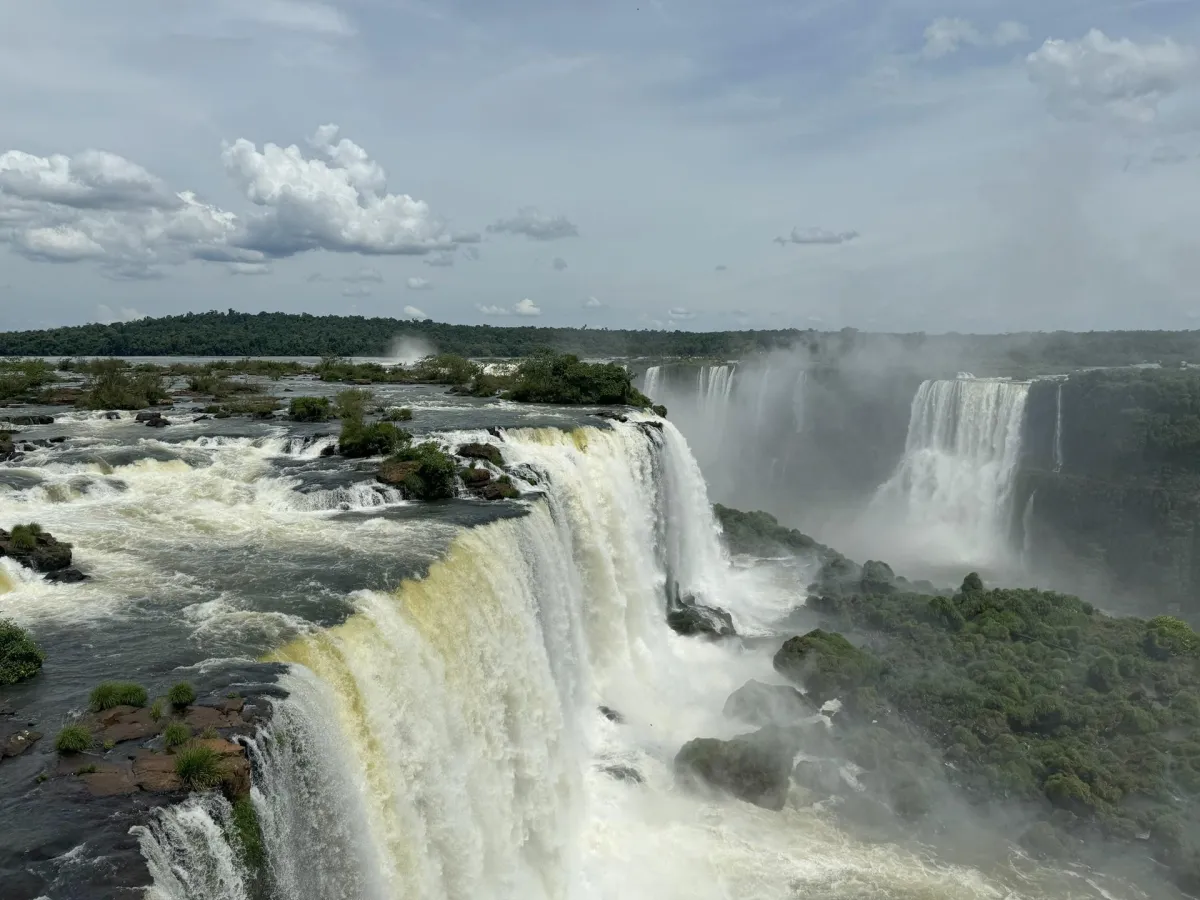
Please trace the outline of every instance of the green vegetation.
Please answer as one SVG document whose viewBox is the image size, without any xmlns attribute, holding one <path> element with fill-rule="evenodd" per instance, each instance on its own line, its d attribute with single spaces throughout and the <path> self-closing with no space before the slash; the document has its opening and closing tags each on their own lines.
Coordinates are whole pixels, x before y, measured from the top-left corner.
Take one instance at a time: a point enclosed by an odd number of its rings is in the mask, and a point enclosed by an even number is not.
<svg viewBox="0 0 1200 900">
<path fill-rule="evenodd" d="M 272 417 L 276 411 L 280 401 L 276 398 L 265 395 L 250 395 L 239 398 L 227 400 L 205 407 L 204 412 L 217 418 L 227 418 L 233 416 L 252 416 L 260 418 Z"/>
<path fill-rule="evenodd" d="M 124 705 L 136 707 L 144 707 L 148 698 L 146 690 L 137 684 L 126 682 L 104 682 L 92 690 L 90 697 L 90 706 L 93 711 L 98 712 Z"/>
<path fill-rule="evenodd" d="M 453 497 L 456 491 L 457 466 L 453 458 L 443 451 L 439 445 L 433 442 L 425 442 L 414 446 L 404 446 L 391 455 L 381 466 L 379 477 L 381 481 L 402 488 L 406 496 L 413 499 L 428 501 Z"/>
<path fill-rule="evenodd" d="M 413 412 L 410 408 L 404 407 L 398 408 L 390 408 L 384 411 L 383 416 L 383 420 L 387 422 L 405 422 L 413 420 Z"/>
<path fill-rule="evenodd" d="M 337 416 L 342 419 L 364 419 L 368 408 L 374 397 L 373 393 L 369 390 L 361 389 L 347 389 L 338 393 L 335 398 L 334 408 Z"/>
<path fill-rule="evenodd" d="M 17 401 L 31 401 L 36 399 L 35 393 L 37 389 L 57 381 L 53 366 L 41 359 L 0 359 L 0 405 Z"/>
<path fill-rule="evenodd" d="M 803 533 L 780 525 L 775 517 L 763 511 L 745 512 L 714 503 L 714 513 L 722 528 L 727 545 L 732 552 L 766 557 L 783 553 L 799 554 L 812 553 L 823 557 L 834 552 Z"/>
<path fill-rule="evenodd" d="M 157 698 L 150 707 L 150 716 L 156 721 L 161 720 L 166 714 L 166 704 L 163 698 Z"/>
<path fill-rule="evenodd" d="M 97 772 L 98 768 L 96 764 L 89 764 L 77 768 L 74 773 L 76 776 L 80 776 L 89 774 L 93 774 Z"/>
<path fill-rule="evenodd" d="M 39 672 L 45 659 L 45 654 L 30 637 L 27 633 L 10 620 L 0 619 L 0 685 L 9 685 L 31 678 Z"/>
<path fill-rule="evenodd" d="M 121 359 L 94 360 L 89 367 L 90 374 L 84 390 L 76 402 L 80 408 L 98 410 L 136 410 L 155 405 L 168 397 L 159 371 L 136 371 Z"/>
<path fill-rule="evenodd" d="M 189 790 L 208 790 L 219 784 L 224 776 L 224 765 L 221 756 L 213 749 L 202 744 L 192 744 L 186 746 L 176 754 L 175 772 Z"/>
<path fill-rule="evenodd" d="M 328 397 L 296 397 L 289 402 L 288 416 L 295 421 L 308 422 L 321 422 L 326 421 L 333 417 L 332 405 Z"/>
<path fill-rule="evenodd" d="M 72 754 L 84 752 L 92 746 L 93 738 L 90 732 L 86 727 L 77 724 L 65 726 L 58 734 L 55 741 L 55 749 L 61 754 Z"/>
<path fill-rule="evenodd" d="M 244 865 L 252 872 L 263 871 L 267 862 L 266 849 L 257 812 L 250 797 L 239 797 L 233 804 L 231 826 L 233 843 L 239 851 Z"/>
<path fill-rule="evenodd" d="M 620 365 L 582 362 L 575 355 L 541 352 L 524 360 L 519 366 L 511 389 L 504 395 L 509 399 L 520 402 L 572 404 L 629 405 L 647 408 L 653 404 L 633 386 L 630 373 Z"/>
<path fill-rule="evenodd" d="M 172 722 L 166 726 L 163 732 L 164 744 L 166 748 L 171 749 L 184 745 L 192 738 L 192 730 L 186 723 L 180 722 Z"/>
<path fill-rule="evenodd" d="M 197 696 L 193 687 L 188 682 L 181 682 L 172 686 L 168 692 L 167 698 L 170 703 L 176 710 L 180 710 L 184 709 L 195 702 Z"/>
<path fill-rule="evenodd" d="M 342 423 L 338 446 L 339 451 L 344 457 L 361 458 L 392 453 L 406 446 L 411 439 L 411 435 L 389 422 L 366 423 L 365 419 L 366 411 L 374 396 L 368 390 L 350 389 L 341 392 L 337 395 L 335 406 Z"/>
<path fill-rule="evenodd" d="M 37 538 L 45 532 L 39 524 L 33 523 L 22 525 L 15 525 L 10 533 L 10 540 L 15 549 L 31 551 L 37 548 Z"/>
</svg>

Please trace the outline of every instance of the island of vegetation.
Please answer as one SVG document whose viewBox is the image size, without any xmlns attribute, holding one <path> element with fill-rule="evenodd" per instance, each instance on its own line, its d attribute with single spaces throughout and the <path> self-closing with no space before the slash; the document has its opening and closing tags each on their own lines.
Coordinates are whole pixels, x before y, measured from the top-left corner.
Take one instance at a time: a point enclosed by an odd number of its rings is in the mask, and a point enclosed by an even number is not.
<svg viewBox="0 0 1200 900">
<path fill-rule="evenodd" d="M 791 766 L 796 741 L 860 766 L 859 780 L 885 811 L 911 823 L 932 819 L 944 784 L 978 805 L 1011 804 L 1024 811 L 1020 843 L 1036 856 L 1095 860 L 1098 847 L 1121 845 L 1159 860 L 1186 892 L 1200 889 L 1200 695 L 1200 636 L 1177 617 L 1111 618 L 1075 596 L 1033 589 L 987 589 L 977 574 L 967 574 L 959 591 L 938 593 L 896 577 L 886 564 L 873 560 L 861 566 L 764 514 L 717 508 L 731 551 L 770 555 L 786 552 L 804 554 L 820 564 L 805 607 L 823 621 L 821 626 L 786 640 L 773 659 L 776 670 L 803 691 L 806 702 L 758 720 L 760 731 L 728 742 L 704 738 L 687 745 L 677 761 L 680 770 L 766 806 L 779 809 L 789 776 L 815 792 L 863 803 L 833 768 L 812 761 Z M 803 730 L 803 718 L 834 699 L 840 703 L 831 732 Z M 744 706 L 750 684 L 729 699 Z"/>
</svg>

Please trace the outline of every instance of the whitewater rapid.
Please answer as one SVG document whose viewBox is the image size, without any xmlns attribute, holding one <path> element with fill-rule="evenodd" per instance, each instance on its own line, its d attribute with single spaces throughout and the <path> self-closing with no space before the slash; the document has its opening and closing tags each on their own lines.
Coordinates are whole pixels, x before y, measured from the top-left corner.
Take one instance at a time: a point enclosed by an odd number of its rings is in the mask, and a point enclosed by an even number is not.
<svg viewBox="0 0 1200 900">
<path fill-rule="evenodd" d="M 323 486 L 322 438 L 295 439 L 277 428 L 252 436 L 196 437 L 170 444 L 143 437 L 138 460 L 123 461 L 104 447 L 63 459 L 48 451 L 32 488 L 0 494 L 0 525 L 35 518 L 76 543 L 79 563 L 99 577 L 72 588 L 21 581 L 0 596 L 0 611 L 32 626 L 162 621 L 154 640 L 177 634 L 197 668 L 221 666 L 220 657 L 258 652 L 287 666 L 271 723 L 253 741 L 254 803 L 262 824 L 275 900 L 646 900 L 678 897 L 690 900 L 850 900 L 1093 896 L 1030 885 L 1020 892 L 998 874 L 939 862 L 931 851 L 858 841 L 801 798 L 778 814 L 727 798 L 694 795 L 676 786 L 671 762 L 682 743 L 698 736 L 731 737 L 750 728 L 721 714 L 727 696 L 751 678 L 774 682 L 771 635 L 803 595 L 807 572 L 785 581 L 727 559 L 696 459 L 674 425 L 638 415 L 610 427 L 509 429 L 502 440 L 481 429 L 447 432 L 439 440 L 493 442 L 529 494 L 522 513 L 471 526 L 439 520 L 399 500 L 367 501 L 353 485 Z M 156 813 L 135 831 L 154 880 L 150 900 L 261 900 L 227 838 L 231 811 L 220 797 L 196 797 Z M 762 639 L 715 643 L 677 636 L 664 623 L 667 583 L 729 610 L 741 633 Z M 227 556 L 228 582 L 211 572 Z M 401 554 L 430 564 L 388 564 Z"/>
</svg>

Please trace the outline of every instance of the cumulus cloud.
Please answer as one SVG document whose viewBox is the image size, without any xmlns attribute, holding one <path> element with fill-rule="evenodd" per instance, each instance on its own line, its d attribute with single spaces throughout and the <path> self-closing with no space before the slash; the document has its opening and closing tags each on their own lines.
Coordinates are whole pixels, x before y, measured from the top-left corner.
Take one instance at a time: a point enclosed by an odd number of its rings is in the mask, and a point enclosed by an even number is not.
<svg viewBox="0 0 1200 900">
<path fill-rule="evenodd" d="M 589 296 L 582 304 L 585 309 L 595 309 L 602 308 L 604 305 L 599 299 L 593 296 Z"/>
<path fill-rule="evenodd" d="M 542 315 L 542 311 L 529 297 L 517 302 L 512 308 L 490 305 L 477 305 L 478 311 L 487 316 L 513 316 L 534 317 Z"/>
<path fill-rule="evenodd" d="M 199 260 L 246 266 L 316 250 L 374 255 L 451 255 L 459 245 L 478 242 L 479 234 L 453 235 L 423 201 L 389 191 L 385 171 L 362 147 L 340 136 L 336 125 L 325 125 L 308 141 L 308 151 L 266 143 L 261 150 L 243 138 L 225 146 L 221 156 L 227 173 L 237 182 L 254 209 L 242 216 L 207 203 L 188 190 L 175 191 L 138 164 L 112 153 L 90 149 L 73 156 L 59 154 L 43 157 L 13 149 L 0 154 L 0 241 L 32 260 L 66 263 L 94 260 L 116 273 Z"/>
<path fill-rule="evenodd" d="M 407 286 L 411 290 L 427 290 L 432 288 L 433 284 L 429 281 L 423 278 L 417 277 L 409 277 L 406 282 Z"/>
<path fill-rule="evenodd" d="M 361 284 L 372 283 L 381 283 L 385 280 L 382 275 L 378 270 L 368 267 L 364 267 L 351 274 L 342 277 L 342 280 L 349 283 L 357 283 Z"/>
<path fill-rule="evenodd" d="M 1005 21 L 998 24 L 992 32 L 986 33 L 967 20 L 960 18 L 942 17 L 934 20 L 925 30 L 922 56 L 928 59 L 936 59 L 955 53 L 963 46 L 973 46 L 977 47 L 992 46 L 1000 47 L 1028 40 L 1029 34 L 1027 27 L 1016 21 Z"/>
<path fill-rule="evenodd" d="M 128 322 L 146 318 L 145 314 L 133 308 L 123 307 L 116 313 L 112 308 L 105 304 L 98 304 L 96 310 L 97 322 L 104 324 L 111 324 L 117 322 Z"/>
<path fill-rule="evenodd" d="M 578 236 L 578 228 L 563 215 L 553 217 L 542 214 L 536 207 L 524 207 L 519 209 L 517 215 L 508 219 L 501 219 L 487 227 L 488 231 L 494 233 L 507 233 L 517 235 L 524 235 L 530 239 L 548 241 Z"/>
<path fill-rule="evenodd" d="M 269 265 L 264 263 L 238 262 L 228 263 L 227 268 L 230 274 L 251 276 L 256 275 L 265 275 L 270 273 L 271 269 Z"/>
<path fill-rule="evenodd" d="M 1128 39 L 1113 40 L 1095 28 L 1078 41 L 1051 39 L 1026 57 L 1026 68 L 1031 81 L 1045 93 L 1051 111 L 1059 117 L 1076 119 L 1109 116 L 1122 121 L 1146 123 L 1155 119 L 1160 101 L 1183 87 L 1196 73 L 1197 54 L 1194 48 L 1178 44 L 1169 38 L 1141 45 Z"/>
<path fill-rule="evenodd" d="M 568 268 L 567 262 L 561 257 L 555 257 L 552 263 L 552 267 L 557 271 L 562 271 Z"/>
<path fill-rule="evenodd" d="M 805 229 L 793 228 L 790 235 L 777 237 L 772 240 L 782 246 L 789 244 L 812 245 L 832 245 L 846 243 L 859 237 L 858 232 L 854 231 L 835 232 L 821 228 L 811 228 Z"/>
<path fill-rule="evenodd" d="M 404 315 L 415 319 L 423 319 L 428 318 L 425 312 L 411 305 L 408 305 L 403 308 Z"/>
<path fill-rule="evenodd" d="M 355 298 L 363 298 L 371 296 L 371 290 L 365 286 L 361 285 L 349 286 L 342 291 L 342 297 Z"/>
</svg>

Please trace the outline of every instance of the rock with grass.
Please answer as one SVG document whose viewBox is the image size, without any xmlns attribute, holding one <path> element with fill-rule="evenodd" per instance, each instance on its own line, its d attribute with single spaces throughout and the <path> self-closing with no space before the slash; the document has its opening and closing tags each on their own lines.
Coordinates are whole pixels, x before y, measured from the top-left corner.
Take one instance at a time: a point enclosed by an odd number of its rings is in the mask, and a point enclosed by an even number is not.
<svg viewBox="0 0 1200 900">
<path fill-rule="evenodd" d="M 162 734 L 164 746 L 168 749 L 172 749 L 186 744 L 192 739 L 192 730 L 186 723 L 176 721 L 168 724 Z"/>
<path fill-rule="evenodd" d="M 0 760 L 20 756 L 30 749 L 33 745 L 43 737 L 42 733 L 28 728 L 21 728 L 0 740 Z"/>
<path fill-rule="evenodd" d="M 25 631 L 11 621 L 0 619 L 0 685 L 13 684 L 31 678 L 39 672 L 45 659 L 45 654 Z"/>
<path fill-rule="evenodd" d="M 172 686 L 167 695 L 167 700 L 175 710 L 180 711 L 185 709 L 196 701 L 197 696 L 194 688 L 188 682 L 181 682 Z"/>
<path fill-rule="evenodd" d="M 766 728 L 755 733 L 739 736 L 727 741 L 711 738 L 697 738 L 684 745 L 676 756 L 675 769 L 677 778 L 686 783 L 702 783 L 759 806 L 773 810 L 781 810 L 786 800 L 795 749 L 783 731 Z"/>
<path fill-rule="evenodd" d="M 513 485 L 509 476 L 504 475 L 495 480 L 483 485 L 477 492 L 478 496 L 482 499 L 490 501 L 518 499 L 521 495 L 520 491 Z"/>
<path fill-rule="evenodd" d="M 425 442 L 416 446 L 402 448 L 385 460 L 377 474 L 377 479 L 383 483 L 401 490 L 408 499 L 429 501 L 453 497 L 456 492 L 457 467 L 453 459 L 434 442 Z"/>
<path fill-rule="evenodd" d="M 42 573 L 50 573 L 70 567 L 72 560 L 72 548 L 70 544 L 59 541 L 47 532 L 37 522 L 14 526 L 11 532 L 0 529 L 0 556 L 7 556 L 22 565 Z"/>
<path fill-rule="evenodd" d="M 55 749 L 62 754 L 76 754 L 84 752 L 91 748 L 94 743 L 94 738 L 88 728 L 80 724 L 74 724 L 63 727 L 58 734 L 55 741 Z"/>
<path fill-rule="evenodd" d="M 323 422 L 332 418 L 334 412 L 332 402 L 326 397 L 297 397 L 290 400 L 288 410 L 288 415 L 292 420 L 300 422 Z"/>
<path fill-rule="evenodd" d="M 93 712 L 101 712 L 124 706 L 136 708 L 144 707 L 148 699 L 148 695 L 145 689 L 139 685 L 129 682 L 104 682 L 94 688 L 90 695 L 89 704 Z"/>
<path fill-rule="evenodd" d="M 728 697 L 723 710 L 725 716 L 761 726 L 776 724 L 791 724 L 817 713 L 819 707 L 793 686 L 768 684 L 755 680 L 750 680 Z"/>
<path fill-rule="evenodd" d="M 474 459 L 486 461 L 497 467 L 502 467 L 504 463 L 501 451 L 495 445 L 480 443 L 468 443 L 458 447 L 456 451 L 457 456 L 467 459 Z"/>
</svg>

